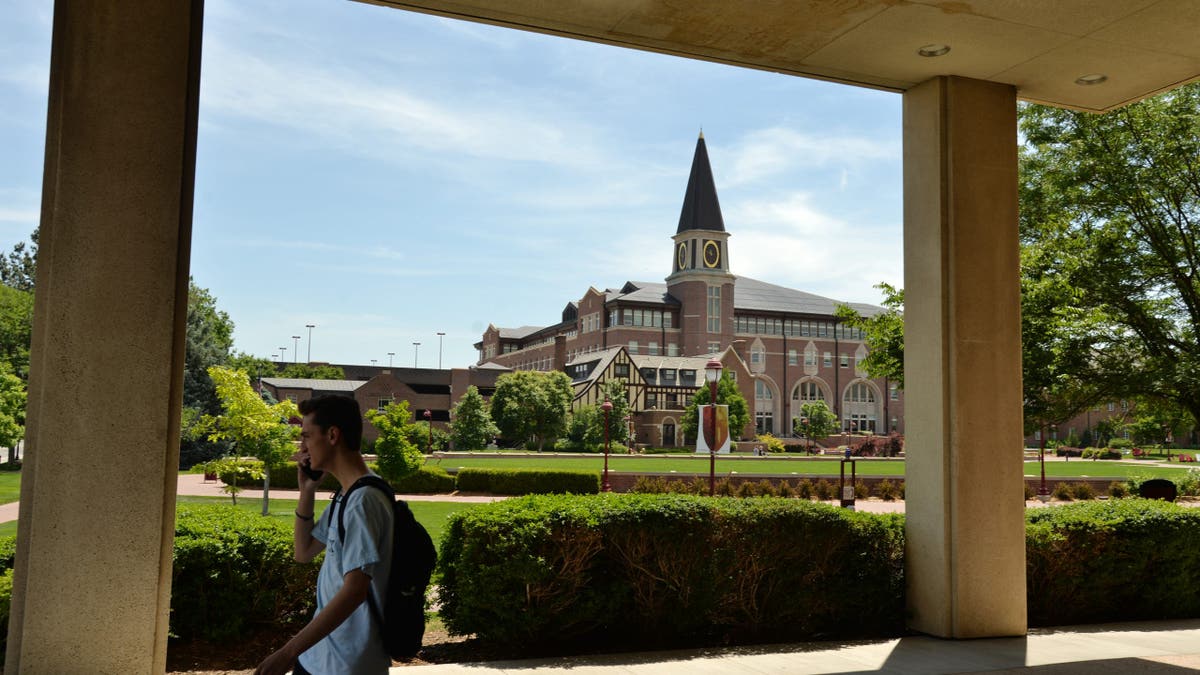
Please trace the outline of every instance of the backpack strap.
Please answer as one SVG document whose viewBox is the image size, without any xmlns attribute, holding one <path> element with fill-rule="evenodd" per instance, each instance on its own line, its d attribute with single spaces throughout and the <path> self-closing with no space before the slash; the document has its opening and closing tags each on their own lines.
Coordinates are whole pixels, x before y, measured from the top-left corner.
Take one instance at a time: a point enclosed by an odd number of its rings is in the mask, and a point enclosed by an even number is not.
<svg viewBox="0 0 1200 675">
<path fill-rule="evenodd" d="M 337 511 L 337 520 L 339 539 L 344 545 L 345 535 L 344 515 L 350 494 L 360 487 L 368 486 L 377 488 L 387 494 L 390 502 L 394 505 L 395 501 L 395 494 L 389 484 L 379 476 L 368 474 L 355 481 L 341 497 L 340 506 Z M 384 617 L 374 600 L 372 591 L 368 590 L 367 601 L 371 611 L 381 628 L 385 625 Z M 393 530 L 395 526 L 395 515 L 393 505 Z"/>
<path fill-rule="evenodd" d="M 389 496 L 389 502 L 395 502 L 395 494 L 391 487 L 385 480 L 378 476 L 370 474 L 367 474 L 355 481 L 345 493 L 339 498 L 340 506 L 337 511 L 337 520 L 339 540 L 344 543 L 345 536 L 344 515 L 350 494 L 360 487 L 367 486 L 374 487 L 382 491 Z"/>
</svg>

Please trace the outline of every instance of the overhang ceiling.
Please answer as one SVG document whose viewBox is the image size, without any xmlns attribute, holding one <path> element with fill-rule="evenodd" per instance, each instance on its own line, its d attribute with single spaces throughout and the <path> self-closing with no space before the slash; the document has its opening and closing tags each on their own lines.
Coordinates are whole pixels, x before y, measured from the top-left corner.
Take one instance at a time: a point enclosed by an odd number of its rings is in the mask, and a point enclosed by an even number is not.
<svg viewBox="0 0 1200 675">
<path fill-rule="evenodd" d="M 1200 0 L 675 0 L 361 0 L 370 3 L 561 36 L 899 92 L 937 75 L 957 75 L 1015 85 L 1022 99 L 1056 106 L 1103 112 L 1200 78 Z M 929 45 L 950 47 L 946 54 L 929 58 L 917 52 Z M 1105 78 L 1099 84 L 1081 84 L 1076 81 L 1097 76 Z"/>
</svg>

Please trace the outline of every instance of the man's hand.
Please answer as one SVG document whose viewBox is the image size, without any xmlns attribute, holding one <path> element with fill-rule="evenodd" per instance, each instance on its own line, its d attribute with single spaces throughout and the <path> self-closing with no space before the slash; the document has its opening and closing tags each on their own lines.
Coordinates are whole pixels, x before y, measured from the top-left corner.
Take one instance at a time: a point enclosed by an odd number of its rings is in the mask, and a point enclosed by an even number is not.
<svg viewBox="0 0 1200 675">
<path fill-rule="evenodd" d="M 284 645 L 286 646 L 268 656 L 255 670 L 255 675 L 283 675 L 291 671 L 297 663 L 297 655 L 290 652 L 289 645 Z"/>
<path fill-rule="evenodd" d="M 305 451 L 301 450 L 292 455 L 290 459 L 297 463 L 298 489 L 303 492 L 315 493 L 319 482 L 310 478 L 305 472 L 302 467 L 307 466 L 311 467 L 309 454 Z"/>
</svg>

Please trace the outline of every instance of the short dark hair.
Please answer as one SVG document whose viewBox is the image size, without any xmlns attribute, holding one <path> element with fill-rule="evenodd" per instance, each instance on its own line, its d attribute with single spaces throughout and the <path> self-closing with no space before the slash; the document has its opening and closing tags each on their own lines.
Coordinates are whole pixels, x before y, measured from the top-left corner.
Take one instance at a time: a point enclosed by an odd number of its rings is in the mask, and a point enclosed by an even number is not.
<svg viewBox="0 0 1200 675">
<path fill-rule="evenodd" d="M 335 395 L 321 395 L 299 402 L 299 412 L 305 416 L 312 414 L 314 423 L 324 432 L 334 426 L 338 427 L 347 447 L 355 452 L 360 451 L 362 435 L 362 412 L 356 399 L 345 396 Z"/>
</svg>

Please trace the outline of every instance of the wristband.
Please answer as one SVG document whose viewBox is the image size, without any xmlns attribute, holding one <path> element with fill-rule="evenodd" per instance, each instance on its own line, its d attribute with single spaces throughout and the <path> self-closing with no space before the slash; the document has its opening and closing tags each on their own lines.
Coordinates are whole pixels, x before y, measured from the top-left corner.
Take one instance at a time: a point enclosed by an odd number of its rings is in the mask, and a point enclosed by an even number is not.
<svg viewBox="0 0 1200 675">
<path fill-rule="evenodd" d="M 294 512 L 294 513 L 296 517 L 304 521 L 311 521 L 313 520 L 313 516 L 306 516 L 302 515 L 297 511 Z"/>
</svg>

